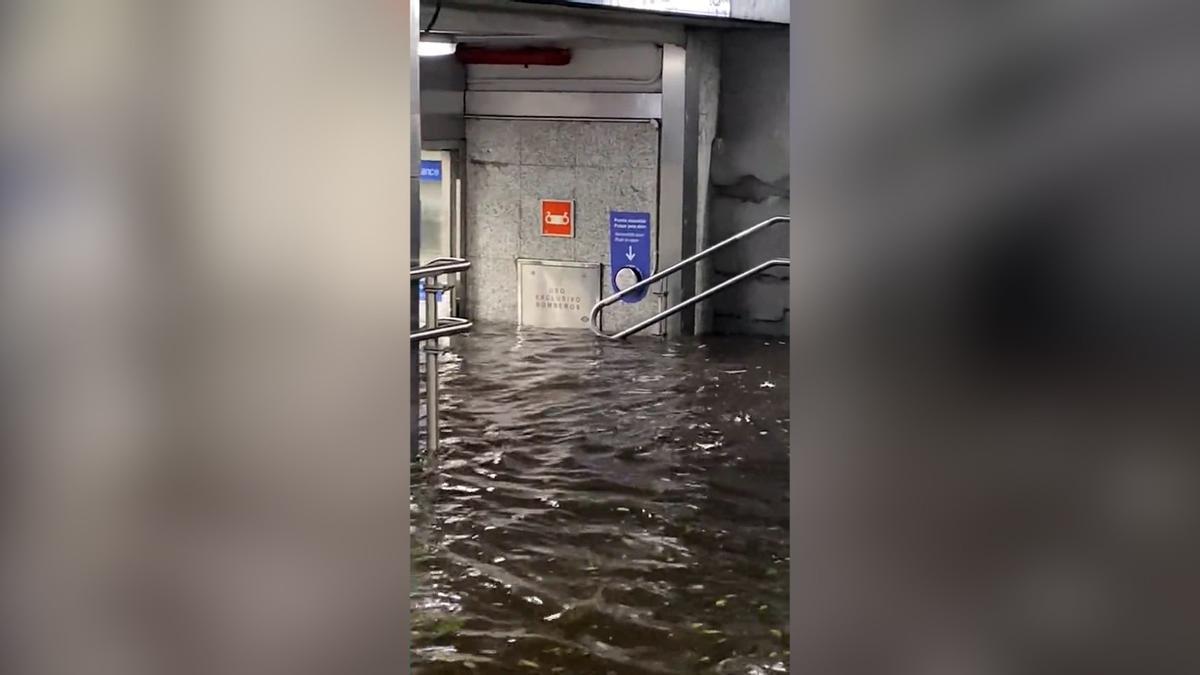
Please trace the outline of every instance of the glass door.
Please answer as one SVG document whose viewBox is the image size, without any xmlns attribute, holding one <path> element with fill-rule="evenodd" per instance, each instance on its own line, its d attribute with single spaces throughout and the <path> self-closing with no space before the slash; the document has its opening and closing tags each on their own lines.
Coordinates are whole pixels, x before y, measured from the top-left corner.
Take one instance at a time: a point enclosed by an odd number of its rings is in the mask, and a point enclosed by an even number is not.
<svg viewBox="0 0 1200 675">
<path fill-rule="evenodd" d="M 457 175 L 454 150 L 423 150 L 421 161 L 420 192 L 421 219 L 420 226 L 420 260 L 423 265 L 436 258 L 460 256 L 458 241 L 458 194 L 460 182 Z M 459 275 L 447 275 L 438 279 L 443 284 L 453 284 L 454 288 L 438 294 L 438 316 L 456 315 Z M 420 314 L 420 325 L 425 326 L 425 316 L 423 308 Z"/>
</svg>

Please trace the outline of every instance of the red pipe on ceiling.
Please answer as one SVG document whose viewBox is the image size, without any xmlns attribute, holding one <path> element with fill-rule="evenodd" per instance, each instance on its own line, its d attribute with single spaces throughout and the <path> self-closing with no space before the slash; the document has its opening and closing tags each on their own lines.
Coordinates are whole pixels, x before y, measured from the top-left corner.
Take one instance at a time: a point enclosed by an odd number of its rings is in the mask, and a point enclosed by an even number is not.
<svg viewBox="0 0 1200 675">
<path fill-rule="evenodd" d="M 462 63 L 470 65 L 481 65 L 562 66 L 568 65 L 571 61 L 571 51 L 567 49 L 553 48 L 534 48 L 500 49 L 477 47 L 470 47 L 460 44 L 456 50 L 456 57 Z"/>
</svg>

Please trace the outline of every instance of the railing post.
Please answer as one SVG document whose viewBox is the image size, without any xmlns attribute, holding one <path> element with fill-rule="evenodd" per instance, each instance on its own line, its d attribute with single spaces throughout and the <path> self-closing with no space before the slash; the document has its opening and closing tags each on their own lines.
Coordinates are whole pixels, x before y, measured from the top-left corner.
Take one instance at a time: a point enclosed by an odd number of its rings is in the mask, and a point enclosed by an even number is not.
<svg viewBox="0 0 1200 675">
<path fill-rule="evenodd" d="M 438 346 L 437 338 L 432 338 L 423 347 L 426 359 L 426 413 L 427 449 L 431 451 L 436 450 L 439 444 L 438 367 L 438 355 L 440 350 Z M 427 277 L 424 289 L 425 296 L 426 326 L 432 328 L 437 326 L 438 318 L 437 295 L 440 289 L 436 282 L 436 277 Z"/>
<path fill-rule="evenodd" d="M 471 267 L 470 261 L 459 258 L 438 258 L 424 265 L 410 269 L 410 280 L 415 283 L 425 280 L 424 288 L 426 319 L 425 327 L 410 334 L 410 344 L 427 343 L 423 347 L 426 359 L 426 408 L 427 450 L 437 450 L 440 440 L 439 425 L 438 357 L 441 350 L 437 343 L 438 338 L 469 331 L 473 325 L 471 321 L 460 317 L 446 316 L 441 326 L 438 315 L 437 298 L 438 294 L 450 289 L 453 285 L 439 285 L 436 279 L 441 275 L 464 272 Z"/>
</svg>

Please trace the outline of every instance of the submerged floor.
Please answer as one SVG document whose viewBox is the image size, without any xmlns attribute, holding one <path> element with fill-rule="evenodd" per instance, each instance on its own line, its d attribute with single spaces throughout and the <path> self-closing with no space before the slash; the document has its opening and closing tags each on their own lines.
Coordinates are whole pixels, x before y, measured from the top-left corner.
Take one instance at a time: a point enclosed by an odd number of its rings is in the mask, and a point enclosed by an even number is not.
<svg viewBox="0 0 1200 675">
<path fill-rule="evenodd" d="M 763 338 L 708 338 L 674 345 L 650 338 L 615 344 L 581 332 L 521 332 L 483 329 L 453 339 L 443 365 L 442 449 L 415 462 L 412 479 L 414 600 L 414 673 L 765 673 L 786 671 L 788 607 L 788 344 Z"/>
</svg>

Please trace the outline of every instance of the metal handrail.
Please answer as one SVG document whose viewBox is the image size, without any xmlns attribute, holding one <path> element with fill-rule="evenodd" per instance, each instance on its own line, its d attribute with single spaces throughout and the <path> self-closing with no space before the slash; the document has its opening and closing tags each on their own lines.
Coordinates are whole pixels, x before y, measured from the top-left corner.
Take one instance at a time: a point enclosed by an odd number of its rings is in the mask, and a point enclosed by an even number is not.
<svg viewBox="0 0 1200 675">
<path fill-rule="evenodd" d="M 471 262 L 463 258 L 447 257 L 440 257 L 432 260 L 416 268 L 410 269 L 410 281 L 416 281 L 427 278 L 432 279 L 442 275 L 467 271 L 471 266 Z M 436 324 L 410 334 L 410 344 L 415 344 L 427 340 L 467 332 L 473 327 L 473 321 L 459 317 L 441 317 Z"/>
<path fill-rule="evenodd" d="M 633 326 L 608 337 L 615 340 L 625 338 L 667 318 L 719 292 L 767 269 L 778 266 L 790 266 L 790 259 L 770 259 L 725 281 L 662 312 Z"/>
<path fill-rule="evenodd" d="M 459 317 L 438 317 L 437 294 L 445 288 L 434 285 L 438 276 L 467 271 L 472 264 L 464 258 L 443 257 L 435 259 L 410 270 L 410 280 L 415 281 L 427 278 L 430 282 L 424 286 L 426 317 L 426 328 L 410 334 L 410 344 L 414 346 L 421 342 L 468 331 L 473 327 L 473 321 Z M 437 450 L 440 439 L 438 406 L 438 357 L 440 350 L 435 342 L 423 347 L 426 360 L 426 444 L 428 450 Z"/>
<path fill-rule="evenodd" d="M 459 317 L 441 317 L 436 327 L 428 328 L 410 334 L 410 342 L 413 344 L 426 340 L 448 336 L 469 331 L 473 326 L 474 322 L 468 319 Z"/>
<path fill-rule="evenodd" d="M 631 327 L 612 335 L 607 335 L 600 330 L 598 323 L 603 308 L 613 304 L 626 295 L 641 289 L 701 260 L 710 256 L 717 251 L 770 226 L 783 222 L 790 222 L 790 216 L 776 216 L 759 223 L 701 251 L 614 294 L 602 299 L 594 305 L 589 315 L 589 327 L 598 336 L 615 340 L 625 338 L 667 318 L 749 277 L 776 266 L 790 266 L 790 260 L 782 258 L 770 259 L 672 307 Z"/>
<path fill-rule="evenodd" d="M 467 260 L 462 258 L 445 257 L 432 260 L 421 266 L 410 270 L 410 280 L 414 281 L 424 278 L 435 277 L 444 274 L 453 273 L 467 270 L 471 267 L 471 263 Z"/>
</svg>

